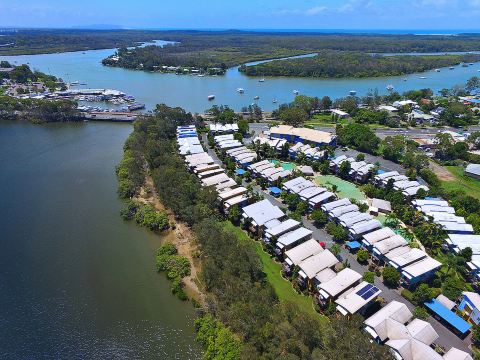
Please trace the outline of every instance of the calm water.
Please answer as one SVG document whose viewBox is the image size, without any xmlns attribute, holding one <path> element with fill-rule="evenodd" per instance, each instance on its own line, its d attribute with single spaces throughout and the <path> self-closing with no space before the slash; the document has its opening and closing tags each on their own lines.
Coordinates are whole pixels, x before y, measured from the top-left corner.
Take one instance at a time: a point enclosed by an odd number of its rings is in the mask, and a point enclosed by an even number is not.
<svg viewBox="0 0 480 360">
<path fill-rule="evenodd" d="M 152 109 L 157 103 L 165 103 L 171 106 L 180 106 L 192 112 L 202 112 L 214 104 L 228 105 L 237 110 L 254 102 L 253 97 L 259 96 L 258 104 L 265 110 L 272 110 L 282 103 L 294 100 L 293 90 L 297 90 L 302 94 L 321 97 L 327 95 L 333 98 L 347 96 L 350 90 L 356 90 L 358 96 L 366 95 L 370 90 L 378 89 L 380 93 L 387 93 L 386 86 L 392 84 L 397 91 L 403 91 L 428 87 L 435 91 L 465 83 L 470 77 L 480 75 L 480 63 L 466 68 L 458 66 L 453 70 L 443 69 L 438 73 L 432 71 L 420 74 L 413 74 L 405 76 L 361 79 L 318 79 L 296 78 L 268 78 L 261 84 L 257 78 L 247 77 L 234 68 L 228 70 L 225 76 L 209 77 L 153 73 L 115 68 L 102 67 L 101 60 L 115 52 L 110 49 L 68 53 L 4 57 L 0 58 L 19 63 L 29 63 L 32 67 L 57 76 L 69 82 L 74 81 L 86 82 L 90 88 L 114 88 L 135 96 L 137 100 L 146 104 L 148 109 Z M 209 94 L 216 95 L 215 101 L 210 102 L 206 99 Z M 236 93 L 236 88 L 245 88 L 245 94 Z M 278 99 L 278 104 L 271 103 L 273 99 Z M 158 46 L 162 44 L 161 40 L 157 42 Z M 428 79 L 419 79 L 424 75 Z"/>
<path fill-rule="evenodd" d="M 131 129 L 130 125 L 89 123 L 85 124 L 42 126 L 5 122 L 0 122 L 0 245 L 0 359 L 191 359 L 200 357 L 200 351 L 194 340 L 192 305 L 180 301 L 170 294 L 169 286 L 163 275 L 155 274 L 153 251 L 159 244 L 159 238 L 132 223 L 124 223 L 119 216 L 121 204 L 117 197 L 114 167 L 121 157 L 123 144 Z"/>
</svg>

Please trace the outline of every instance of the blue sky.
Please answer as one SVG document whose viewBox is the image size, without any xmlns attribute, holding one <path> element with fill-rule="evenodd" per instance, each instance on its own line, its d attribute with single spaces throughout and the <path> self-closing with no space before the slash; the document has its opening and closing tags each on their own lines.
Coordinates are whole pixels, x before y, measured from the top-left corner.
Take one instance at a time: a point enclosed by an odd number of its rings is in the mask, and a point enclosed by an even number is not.
<svg viewBox="0 0 480 360">
<path fill-rule="evenodd" d="M 104 24 L 118 25 L 129 28 L 214 28 L 243 29 L 254 28 L 307 29 L 480 29 L 480 0 L 348 0 L 344 1 L 328 0 L 323 1 L 315 0 L 181 0 L 174 1 L 156 0 L 138 0 L 134 1 L 116 0 L 0 0 L 0 26 L 37 27 L 65 27 Z"/>
</svg>

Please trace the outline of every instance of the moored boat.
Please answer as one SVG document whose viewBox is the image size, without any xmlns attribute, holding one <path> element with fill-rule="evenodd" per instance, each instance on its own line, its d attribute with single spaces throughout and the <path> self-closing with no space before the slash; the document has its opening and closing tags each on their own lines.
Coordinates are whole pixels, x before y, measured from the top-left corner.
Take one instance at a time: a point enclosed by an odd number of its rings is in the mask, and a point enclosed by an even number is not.
<svg viewBox="0 0 480 360">
<path fill-rule="evenodd" d="M 210 95 L 207 97 L 209 101 L 211 101 L 215 99 L 215 95 Z"/>
</svg>

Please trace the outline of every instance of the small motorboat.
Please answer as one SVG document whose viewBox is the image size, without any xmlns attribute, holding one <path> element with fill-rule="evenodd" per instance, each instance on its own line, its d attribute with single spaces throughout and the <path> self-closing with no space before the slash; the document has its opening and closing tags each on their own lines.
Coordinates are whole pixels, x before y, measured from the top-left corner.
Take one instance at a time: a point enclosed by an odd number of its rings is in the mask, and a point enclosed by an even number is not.
<svg viewBox="0 0 480 360">
<path fill-rule="evenodd" d="M 254 100 L 258 100 L 261 98 L 259 96 L 255 96 L 254 99 Z"/>
<path fill-rule="evenodd" d="M 420 79 L 427 79 L 427 77 L 423 76 L 421 76 Z"/>
<path fill-rule="evenodd" d="M 391 85 L 387 85 L 386 88 L 388 91 L 393 91 L 394 90 L 394 86 L 390 84 Z"/>
<path fill-rule="evenodd" d="M 278 100 L 274 98 L 272 101 L 273 103 L 277 103 L 278 101 Z M 480 71 L 480 70 L 479 69 L 479 71 Z"/>
<path fill-rule="evenodd" d="M 259 78 L 259 82 L 265 82 L 265 78 L 261 78 L 260 80 Z"/>
<path fill-rule="evenodd" d="M 239 93 L 244 93 L 244 89 L 242 88 L 237 88 L 236 92 L 237 91 Z"/>
<path fill-rule="evenodd" d="M 440 72 L 440 69 L 436 68 L 438 69 L 435 69 L 435 72 Z"/>
<path fill-rule="evenodd" d="M 349 91 L 349 95 L 352 96 L 354 96 L 358 93 L 354 90 L 350 90 L 352 91 Z"/>
<path fill-rule="evenodd" d="M 209 101 L 211 101 L 215 99 L 215 95 L 210 95 L 207 97 Z"/>
<path fill-rule="evenodd" d="M 293 93 L 296 95 L 300 94 L 299 93 L 299 91 L 297 90 L 293 90 Z"/>
<path fill-rule="evenodd" d="M 448 68 L 451 70 L 454 70 L 454 67 L 452 66 Z"/>
</svg>

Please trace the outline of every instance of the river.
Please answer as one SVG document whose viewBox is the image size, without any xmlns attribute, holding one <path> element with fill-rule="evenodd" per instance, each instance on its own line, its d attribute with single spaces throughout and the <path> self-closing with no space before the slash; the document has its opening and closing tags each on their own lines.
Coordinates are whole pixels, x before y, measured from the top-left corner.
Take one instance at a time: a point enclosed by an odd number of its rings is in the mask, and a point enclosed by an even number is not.
<svg viewBox="0 0 480 360">
<path fill-rule="evenodd" d="M 256 102 L 263 110 L 270 111 L 282 103 L 291 102 L 294 98 L 293 90 L 297 90 L 302 94 L 321 97 L 327 95 L 334 98 L 347 96 L 351 90 L 355 90 L 358 96 L 366 95 L 370 90 L 378 89 L 380 94 L 387 92 L 386 85 L 393 85 L 396 91 L 401 92 L 414 89 L 427 88 L 437 91 L 464 83 L 473 76 L 479 75 L 480 67 L 479 63 L 469 67 L 456 66 L 454 70 L 443 69 L 439 72 L 432 71 L 403 76 L 356 79 L 316 79 L 312 78 L 266 77 L 266 82 L 259 82 L 257 78 L 249 77 L 238 71 L 236 67 L 227 70 L 224 76 L 209 77 L 155 73 L 117 68 L 104 67 L 100 62 L 116 50 L 108 49 L 79 52 L 17 56 L 1 56 L 0 60 L 7 60 L 18 64 L 27 63 L 34 68 L 62 78 L 68 82 L 76 81 L 85 82 L 89 88 L 113 88 L 135 96 L 138 101 L 146 104 L 147 109 L 152 109 L 157 103 L 164 103 L 170 106 L 179 106 L 193 112 L 203 112 L 213 105 L 228 105 L 236 110 Z M 216 95 L 215 101 L 207 101 L 207 95 Z M 242 94 L 237 93 L 236 88 L 243 88 L 246 92 Z M 167 42 L 156 41 L 157 46 Z M 272 99 L 277 99 L 279 103 L 273 104 Z M 253 101 L 254 96 L 259 96 L 259 100 Z"/>
<path fill-rule="evenodd" d="M 61 124 L 43 126 L 10 122 L 0 122 L 0 232 L 1 236 L 0 267 L 0 359 L 200 359 L 201 351 L 195 342 L 193 324 L 194 312 L 190 303 L 182 302 L 172 295 L 164 275 L 155 273 L 154 251 L 159 246 L 160 238 L 133 223 L 123 222 L 118 214 L 122 204 L 116 194 L 115 164 L 120 160 L 125 139 L 132 130 L 132 125 L 101 123 Z"/>
</svg>

